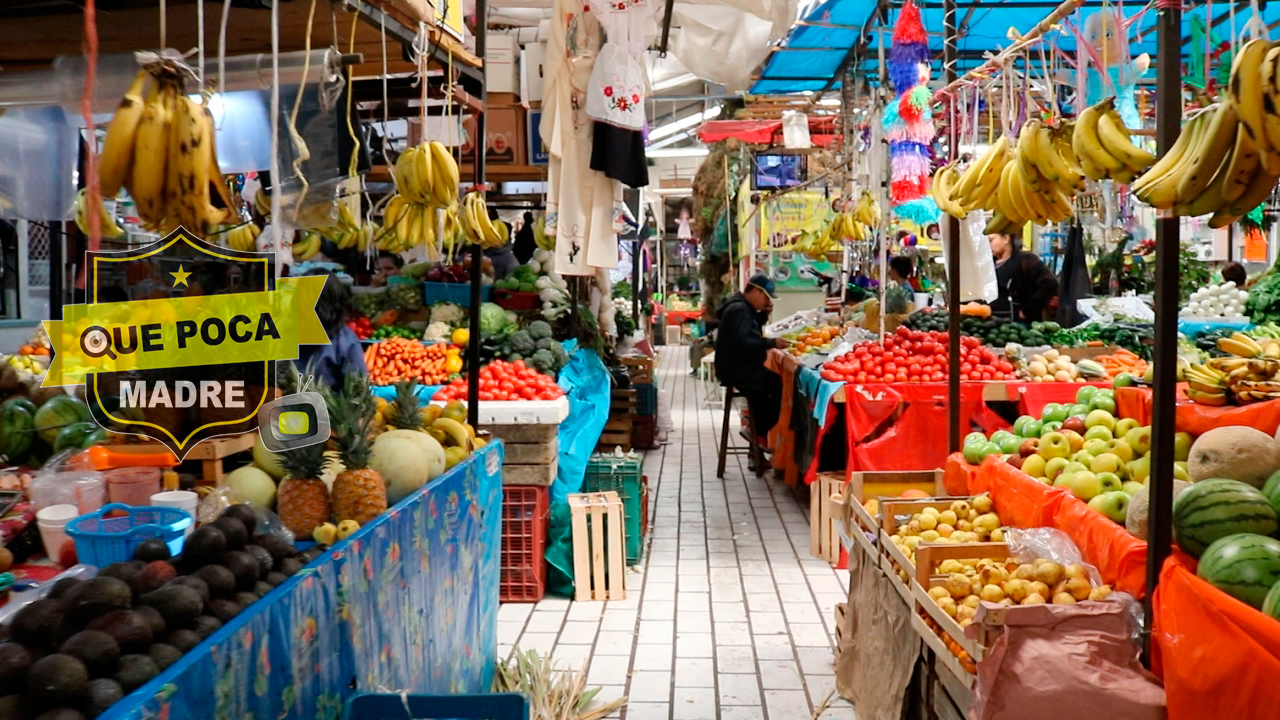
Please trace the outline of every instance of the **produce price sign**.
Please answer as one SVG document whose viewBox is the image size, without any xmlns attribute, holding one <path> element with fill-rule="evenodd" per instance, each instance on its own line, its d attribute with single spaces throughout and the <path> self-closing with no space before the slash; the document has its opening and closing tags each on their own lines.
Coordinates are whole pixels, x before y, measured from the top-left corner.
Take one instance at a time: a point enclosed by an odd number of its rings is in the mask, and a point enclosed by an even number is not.
<svg viewBox="0 0 1280 720">
<path fill-rule="evenodd" d="M 43 386 L 86 385 L 86 399 L 96 423 L 118 432 L 142 435 L 164 444 L 181 460 L 197 442 L 214 436 L 251 431 L 258 426 L 258 414 L 275 394 L 275 361 L 299 357 L 299 345 L 329 342 L 313 308 L 324 285 L 325 277 L 275 278 L 273 253 L 242 252 L 211 245 L 180 228 L 159 242 L 123 252 L 90 252 L 87 259 L 89 303 L 64 307 L 64 319 L 44 322 L 55 353 Z"/>
</svg>

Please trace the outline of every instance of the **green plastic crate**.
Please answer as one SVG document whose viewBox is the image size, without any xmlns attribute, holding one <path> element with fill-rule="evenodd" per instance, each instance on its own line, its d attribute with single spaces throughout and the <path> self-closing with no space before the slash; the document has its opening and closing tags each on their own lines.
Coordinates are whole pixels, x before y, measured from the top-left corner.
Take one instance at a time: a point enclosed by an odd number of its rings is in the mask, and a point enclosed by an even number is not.
<svg viewBox="0 0 1280 720">
<path fill-rule="evenodd" d="M 620 457 L 610 453 L 595 453 L 589 459 L 581 492 L 602 492 L 615 491 L 623 502 L 626 557 L 628 566 L 637 564 L 641 557 L 645 529 L 641 523 L 641 509 L 642 495 L 645 490 L 641 480 L 641 461 L 639 456 L 631 455 Z"/>
</svg>

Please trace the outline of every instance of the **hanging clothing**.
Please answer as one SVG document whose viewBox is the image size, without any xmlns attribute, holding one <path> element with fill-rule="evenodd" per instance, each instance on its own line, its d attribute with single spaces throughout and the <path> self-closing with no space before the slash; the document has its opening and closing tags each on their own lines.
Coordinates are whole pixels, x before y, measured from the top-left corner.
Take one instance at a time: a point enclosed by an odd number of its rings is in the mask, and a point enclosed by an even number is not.
<svg viewBox="0 0 1280 720">
<path fill-rule="evenodd" d="M 617 267 L 617 235 L 614 206 L 623 204 L 621 184 L 590 168 L 590 151 L 593 141 L 594 124 L 584 111 L 587 87 L 601 40 L 600 23 L 576 0 L 555 0 L 544 71 L 544 98 L 540 133 L 549 153 L 546 233 L 556 237 L 555 269 L 563 275 L 593 275 L 593 267 Z"/>
<path fill-rule="evenodd" d="M 623 129 L 607 123 L 597 121 L 595 125 L 590 167 L 632 188 L 640 188 L 649 185 L 649 176 L 643 136 L 640 131 Z"/>
<path fill-rule="evenodd" d="M 647 90 L 644 67 L 640 60 L 648 45 L 648 32 L 658 4 L 645 0 L 610 0 L 589 5 L 608 37 L 598 53 L 588 87 L 586 109 L 588 116 L 597 121 L 590 167 L 633 188 L 648 186 L 648 172 L 642 131 L 646 121 L 644 109 Z"/>
</svg>

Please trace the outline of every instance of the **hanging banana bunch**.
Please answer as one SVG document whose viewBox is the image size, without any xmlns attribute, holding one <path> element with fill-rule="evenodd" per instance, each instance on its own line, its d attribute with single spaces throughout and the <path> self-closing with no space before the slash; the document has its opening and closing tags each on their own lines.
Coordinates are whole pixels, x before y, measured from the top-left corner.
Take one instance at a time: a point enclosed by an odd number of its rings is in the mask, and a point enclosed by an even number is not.
<svg viewBox="0 0 1280 720">
<path fill-rule="evenodd" d="M 1124 124 L 1114 106 L 1115 97 L 1110 97 L 1082 111 L 1077 119 L 1072 136 L 1072 147 L 1083 171 L 1092 180 L 1111 178 L 1123 184 L 1131 183 L 1154 164 L 1156 159 L 1152 154 L 1132 143 L 1129 130 Z"/>
<path fill-rule="evenodd" d="M 261 233 L 261 229 L 254 222 L 247 222 L 239 225 L 224 227 L 217 230 L 209 239 L 233 250 L 251 252 L 256 250 L 257 240 Z"/>
<path fill-rule="evenodd" d="M 373 233 L 377 247 L 391 252 L 402 252 L 419 245 L 425 246 L 429 260 L 438 257 L 440 245 L 452 246 L 451 223 L 456 224 L 456 209 L 458 204 L 459 168 L 449 149 L 437 140 L 408 148 L 397 158 L 394 174 L 398 192 L 388 201 L 383 213 L 383 225 Z"/>
<path fill-rule="evenodd" d="M 465 237 L 469 243 L 478 244 L 487 249 L 500 247 L 507 242 L 506 226 L 502 223 L 495 223 L 489 217 L 488 211 L 482 196 L 474 191 L 467 194 L 463 199 L 462 229 Z"/>
<path fill-rule="evenodd" d="M 81 232 L 87 235 L 89 231 L 88 219 L 90 210 L 88 206 L 86 189 L 82 188 L 78 191 L 75 206 L 75 221 Z M 106 210 L 105 204 L 98 207 L 101 236 L 105 238 L 115 238 L 124 234 L 124 230 L 118 226 L 112 214 Z"/>
</svg>

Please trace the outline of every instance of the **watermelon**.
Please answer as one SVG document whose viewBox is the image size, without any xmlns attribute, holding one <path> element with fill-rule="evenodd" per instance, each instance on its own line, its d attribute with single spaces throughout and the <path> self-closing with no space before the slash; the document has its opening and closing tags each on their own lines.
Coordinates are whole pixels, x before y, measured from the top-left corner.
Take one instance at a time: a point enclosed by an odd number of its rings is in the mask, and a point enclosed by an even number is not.
<svg viewBox="0 0 1280 720">
<path fill-rule="evenodd" d="M 1262 612 L 1280 621 L 1280 582 L 1277 582 L 1268 592 L 1264 600 L 1261 608 Z"/>
<path fill-rule="evenodd" d="M 1226 479 L 1207 479 L 1194 484 L 1176 498 L 1173 509 L 1173 521 L 1174 536 L 1179 546 L 1189 554 L 1199 558 L 1209 545 L 1220 538 L 1241 533 L 1272 534 L 1280 527 L 1276 512 L 1262 492 L 1247 483 Z"/>
<path fill-rule="evenodd" d="M 87 440 L 93 436 L 95 432 L 101 429 L 95 422 L 76 422 L 61 429 L 55 438 L 54 449 L 55 453 L 70 449 L 84 449 Z"/>
<path fill-rule="evenodd" d="M 1280 518 L 1280 470 L 1278 470 L 1270 476 L 1264 484 L 1262 490 L 1263 495 L 1267 498 L 1272 507 Z"/>
<path fill-rule="evenodd" d="M 39 436 L 51 447 L 55 446 L 58 433 L 65 427 L 80 422 L 87 422 L 92 420 L 90 412 L 84 403 L 71 396 L 63 394 L 49 399 L 36 411 L 34 419 Z"/>
<path fill-rule="evenodd" d="M 1250 533 L 1241 533 L 1220 538 L 1211 544 L 1204 552 L 1200 559 L 1197 575 L 1233 597 L 1256 608 L 1262 608 L 1268 595 L 1280 579 L 1280 540 L 1271 537 Z"/>
<path fill-rule="evenodd" d="M 23 399 L 11 399 L 0 406 L 0 458 L 0 462 L 17 463 L 26 455 L 35 437 L 34 411 L 29 410 L 30 401 Z"/>
</svg>

